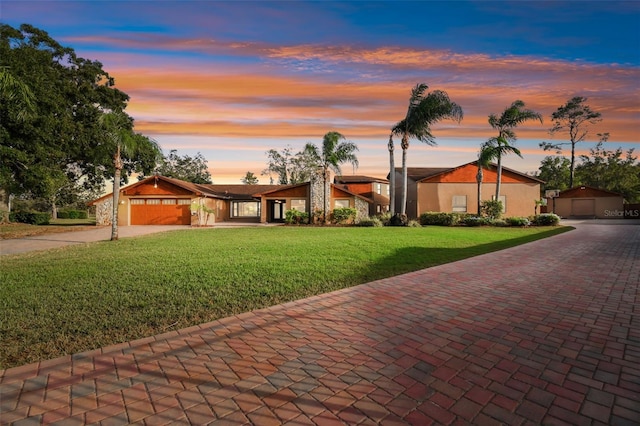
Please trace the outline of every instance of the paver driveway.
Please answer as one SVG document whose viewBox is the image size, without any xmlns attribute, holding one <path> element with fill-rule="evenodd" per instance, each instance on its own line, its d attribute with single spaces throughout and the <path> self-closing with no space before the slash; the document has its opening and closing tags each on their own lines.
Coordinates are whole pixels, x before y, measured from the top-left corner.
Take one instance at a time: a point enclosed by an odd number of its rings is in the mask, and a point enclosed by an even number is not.
<svg viewBox="0 0 640 426">
<path fill-rule="evenodd" d="M 640 275 L 640 226 L 583 224 L 571 232 L 514 248 L 371 283 L 150 338 L 0 372 L 0 410 L 2 423 L 29 424 L 203 424 L 309 425 L 356 424 L 639 424 L 640 420 L 640 302 L 638 294 Z"/>
</svg>

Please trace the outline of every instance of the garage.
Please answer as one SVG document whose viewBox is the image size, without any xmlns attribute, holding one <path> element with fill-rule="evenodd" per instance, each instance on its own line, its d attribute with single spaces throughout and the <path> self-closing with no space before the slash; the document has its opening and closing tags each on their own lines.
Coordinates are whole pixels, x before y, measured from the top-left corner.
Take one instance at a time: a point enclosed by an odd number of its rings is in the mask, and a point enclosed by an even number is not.
<svg viewBox="0 0 640 426">
<path fill-rule="evenodd" d="M 571 216 L 576 217 L 595 217 L 595 199 L 573 199 L 571 207 Z"/>
<path fill-rule="evenodd" d="M 165 198 L 130 198 L 131 216 L 131 225 L 191 225 L 191 220 L 190 207 L 191 199 Z"/>
</svg>

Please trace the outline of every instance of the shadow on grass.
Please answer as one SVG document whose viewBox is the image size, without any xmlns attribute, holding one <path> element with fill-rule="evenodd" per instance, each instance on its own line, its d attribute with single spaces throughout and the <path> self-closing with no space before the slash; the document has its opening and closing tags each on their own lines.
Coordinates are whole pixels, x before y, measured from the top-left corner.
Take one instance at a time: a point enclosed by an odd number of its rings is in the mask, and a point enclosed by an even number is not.
<svg viewBox="0 0 640 426">
<path fill-rule="evenodd" d="M 397 250 L 394 254 L 373 265 L 368 265 L 366 269 L 355 268 L 353 277 L 354 281 L 367 282 L 376 280 L 452 262 L 517 246 L 564 233 L 576 229 L 570 226 L 565 226 L 551 229 L 540 233 L 504 240 L 462 248 L 440 248 L 408 247 Z"/>
</svg>

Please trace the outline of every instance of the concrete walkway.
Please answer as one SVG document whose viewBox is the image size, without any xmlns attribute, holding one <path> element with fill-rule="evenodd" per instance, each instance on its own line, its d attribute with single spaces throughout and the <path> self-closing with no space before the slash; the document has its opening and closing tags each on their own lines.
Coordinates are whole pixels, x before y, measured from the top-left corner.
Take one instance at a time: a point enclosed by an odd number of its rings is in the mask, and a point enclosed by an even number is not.
<svg viewBox="0 0 640 426">
<path fill-rule="evenodd" d="M 576 223 L 575 231 L 513 248 L 160 335 L 48 361 L 0 371 L 0 424 L 134 424 L 152 425 L 173 424 L 336 425 L 523 424 L 640 425 L 640 225 L 609 223 Z"/>
</svg>

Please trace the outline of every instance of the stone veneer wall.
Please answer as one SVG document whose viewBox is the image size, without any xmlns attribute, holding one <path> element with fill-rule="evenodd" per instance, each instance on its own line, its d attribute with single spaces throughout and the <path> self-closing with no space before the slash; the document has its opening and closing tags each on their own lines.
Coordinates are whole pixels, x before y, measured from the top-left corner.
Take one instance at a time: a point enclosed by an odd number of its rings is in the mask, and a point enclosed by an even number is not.
<svg viewBox="0 0 640 426">
<path fill-rule="evenodd" d="M 104 200 L 96 205 L 96 225 L 111 225 L 112 223 L 113 210 L 112 207 L 113 199 L 110 197 Z"/>
<path fill-rule="evenodd" d="M 369 203 L 362 199 L 358 197 L 355 197 L 355 207 L 357 212 L 356 215 L 356 221 L 361 220 L 359 219 L 367 218 L 369 215 Z"/>
<path fill-rule="evenodd" d="M 311 203 L 310 210 L 312 213 L 318 210 L 323 210 L 329 215 L 330 211 L 331 189 L 330 172 L 327 170 L 326 187 L 326 200 L 324 200 L 324 193 L 323 184 L 325 183 L 322 176 L 322 170 L 320 170 L 311 177 L 310 187 L 311 191 Z M 323 201 L 327 201 L 325 202 L 323 208 Z"/>
</svg>

